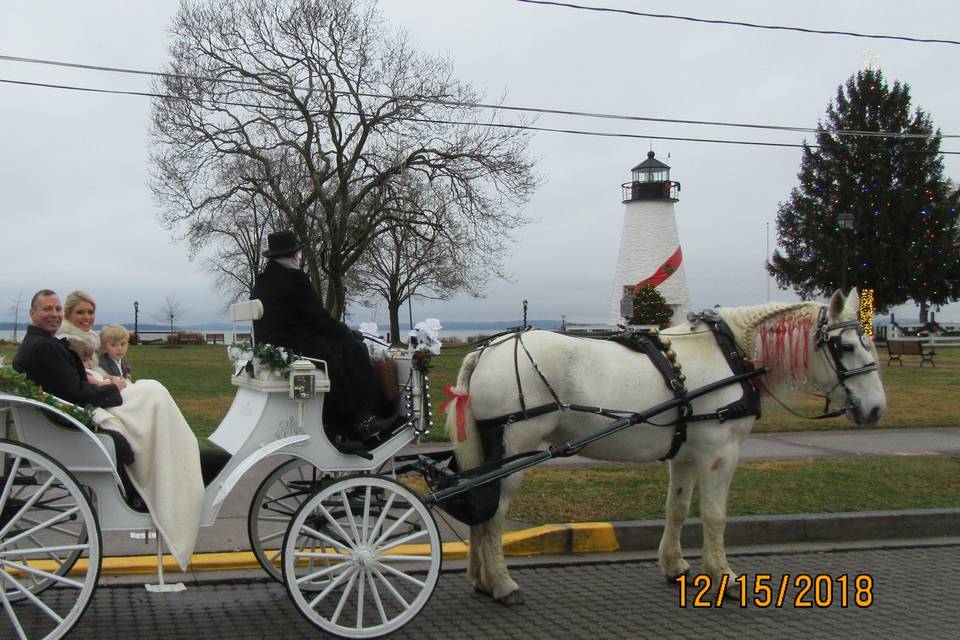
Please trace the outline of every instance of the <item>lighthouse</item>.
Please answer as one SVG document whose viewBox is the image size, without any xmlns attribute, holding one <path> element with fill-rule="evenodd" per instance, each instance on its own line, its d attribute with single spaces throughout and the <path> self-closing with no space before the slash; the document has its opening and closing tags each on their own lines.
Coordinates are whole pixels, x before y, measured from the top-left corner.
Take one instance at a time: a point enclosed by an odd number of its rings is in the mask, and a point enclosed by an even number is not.
<svg viewBox="0 0 960 640">
<path fill-rule="evenodd" d="M 689 308 L 689 295 L 676 223 L 674 206 L 678 199 L 681 184 L 671 180 L 669 166 L 655 158 L 655 153 L 651 150 L 644 161 L 632 169 L 632 181 L 622 184 L 622 200 L 625 210 L 613 288 L 610 316 L 611 324 L 623 324 L 632 314 L 634 287 L 638 284 L 650 284 L 656 287 L 673 311 L 672 324 L 683 320 Z"/>
</svg>

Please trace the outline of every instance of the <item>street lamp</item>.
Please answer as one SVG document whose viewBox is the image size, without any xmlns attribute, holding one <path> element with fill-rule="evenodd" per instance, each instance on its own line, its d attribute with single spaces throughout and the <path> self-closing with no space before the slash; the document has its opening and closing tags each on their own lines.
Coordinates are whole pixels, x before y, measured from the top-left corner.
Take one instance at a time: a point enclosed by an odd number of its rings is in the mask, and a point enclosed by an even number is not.
<svg viewBox="0 0 960 640">
<path fill-rule="evenodd" d="M 138 301 L 134 301 L 134 306 L 135 319 L 134 326 L 134 343 L 139 345 L 138 326 L 138 321 L 139 305 Z"/>
<path fill-rule="evenodd" d="M 847 285 L 847 240 L 848 232 L 854 228 L 854 215 L 848 212 L 844 212 L 837 216 L 837 221 L 841 230 L 842 249 L 841 256 L 841 264 L 840 287 L 841 292 L 846 293 Z"/>
</svg>

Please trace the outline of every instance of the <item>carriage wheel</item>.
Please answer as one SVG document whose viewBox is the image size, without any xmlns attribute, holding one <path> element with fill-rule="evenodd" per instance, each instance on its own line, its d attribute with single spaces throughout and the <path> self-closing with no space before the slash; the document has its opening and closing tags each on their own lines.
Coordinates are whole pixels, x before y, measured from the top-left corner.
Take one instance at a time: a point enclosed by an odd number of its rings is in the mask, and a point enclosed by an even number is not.
<svg viewBox="0 0 960 640">
<path fill-rule="evenodd" d="M 76 479 L 61 465 L 33 447 L 8 440 L 0 440 L 0 613 L 0 638 L 53 639 L 62 637 L 73 627 L 88 605 L 99 578 L 101 567 L 101 541 L 99 525 L 95 513 Z M 72 575 L 66 575 L 81 555 L 87 559 Z"/>
<path fill-rule="evenodd" d="M 432 595 L 442 563 L 442 546 L 438 530 L 429 509 L 413 492 L 393 480 L 375 476 L 356 476 L 339 481 L 320 491 L 305 502 L 291 522 L 283 545 L 283 578 L 294 604 L 309 621 L 328 633 L 344 638 L 373 638 L 397 631 L 416 616 Z"/>
<path fill-rule="evenodd" d="M 268 574 L 277 581 L 282 581 L 281 554 L 283 539 L 291 519 L 306 499 L 321 487 L 322 472 L 307 461 L 295 458 L 280 465 L 265 478 L 255 493 L 250 506 L 247 523 L 249 540 L 253 551 L 259 563 Z"/>
</svg>

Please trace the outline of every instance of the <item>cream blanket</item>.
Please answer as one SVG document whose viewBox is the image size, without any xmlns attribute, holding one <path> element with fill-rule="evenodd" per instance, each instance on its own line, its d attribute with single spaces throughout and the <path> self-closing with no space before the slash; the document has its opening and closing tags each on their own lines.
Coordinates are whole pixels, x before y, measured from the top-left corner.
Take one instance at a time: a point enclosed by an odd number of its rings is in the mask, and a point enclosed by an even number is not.
<svg viewBox="0 0 960 640">
<path fill-rule="evenodd" d="M 123 405 L 107 409 L 97 409 L 93 417 L 102 427 L 122 433 L 130 444 L 135 455 L 135 462 L 127 467 L 129 477 L 147 505 L 159 531 L 182 570 L 186 570 L 196 543 L 204 503 L 204 488 L 201 474 L 198 442 L 166 388 L 155 380 L 141 380 L 128 386 L 122 391 Z"/>
</svg>

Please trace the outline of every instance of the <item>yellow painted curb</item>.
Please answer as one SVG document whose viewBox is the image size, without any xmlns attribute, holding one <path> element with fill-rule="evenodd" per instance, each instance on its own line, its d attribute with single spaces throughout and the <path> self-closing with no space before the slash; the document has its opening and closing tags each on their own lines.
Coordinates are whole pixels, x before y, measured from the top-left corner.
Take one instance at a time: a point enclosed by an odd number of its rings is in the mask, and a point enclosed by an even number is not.
<svg viewBox="0 0 960 640">
<path fill-rule="evenodd" d="M 612 523 L 606 522 L 598 522 L 594 523 L 573 523 L 569 525 L 573 531 L 572 552 L 577 553 L 604 552 L 611 552 L 619 550 L 620 546 Z"/>
<path fill-rule="evenodd" d="M 608 522 L 574 523 L 559 525 L 546 525 L 505 533 L 502 538 L 504 555 L 517 557 L 569 553 L 612 552 L 619 549 L 614 526 Z M 260 565 L 252 551 L 238 552 L 206 553 L 193 554 L 187 571 L 217 571 L 259 569 Z M 150 574 L 156 571 L 157 555 L 104 557 L 102 564 L 102 575 Z M 453 541 L 443 543 L 443 559 L 448 560 L 463 559 L 469 556 L 469 543 Z M 428 551 L 427 545 L 406 545 L 395 549 L 396 553 L 404 555 L 426 555 Z M 179 567 L 171 555 L 163 555 L 163 571 L 178 572 Z M 31 566 L 47 571 L 56 571 L 56 565 L 50 561 L 32 562 Z M 75 575 L 85 573 L 87 566 L 87 559 L 80 559 L 69 573 Z"/>
<path fill-rule="evenodd" d="M 518 531 L 508 532 L 502 536 L 502 543 L 504 555 L 511 556 L 527 556 L 563 553 L 566 549 L 568 537 L 568 528 L 564 525 L 545 525 Z"/>
<path fill-rule="evenodd" d="M 608 522 L 596 522 L 594 523 L 574 523 L 562 525 L 547 525 L 508 533 L 503 536 L 503 548 L 505 556 L 526 556 L 571 553 L 606 552 L 619 550 L 619 544 L 612 524 Z"/>
</svg>

